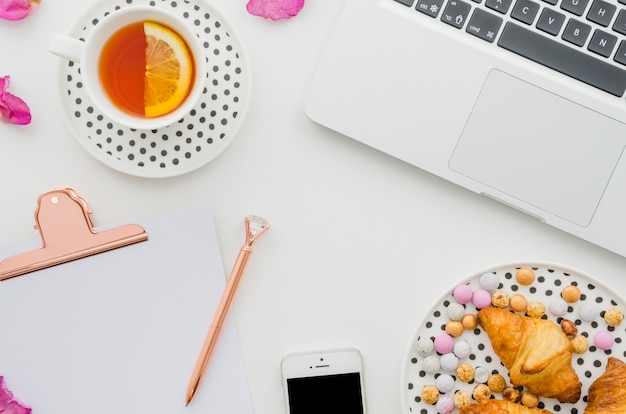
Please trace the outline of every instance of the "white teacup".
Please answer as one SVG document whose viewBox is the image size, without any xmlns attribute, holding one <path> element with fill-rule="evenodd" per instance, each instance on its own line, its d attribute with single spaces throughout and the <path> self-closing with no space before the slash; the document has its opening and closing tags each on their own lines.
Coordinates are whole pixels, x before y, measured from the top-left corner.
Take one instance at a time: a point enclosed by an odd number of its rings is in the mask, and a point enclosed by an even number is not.
<svg viewBox="0 0 626 414">
<path fill-rule="evenodd" d="M 49 51 L 63 58 L 79 63 L 82 81 L 88 96 L 94 105 L 107 117 L 119 125 L 134 129 L 155 129 L 165 127 L 178 121 L 188 114 L 197 102 L 203 91 L 206 74 L 206 61 L 199 38 L 185 22 L 170 12 L 155 7 L 145 6 L 132 6 L 117 10 L 104 18 L 88 33 L 84 41 L 79 40 L 65 35 L 55 34 L 49 45 Z M 151 21 L 159 23 L 170 28 L 183 39 L 192 55 L 194 66 L 190 89 L 186 97 L 180 105 L 171 111 L 161 116 L 147 117 L 131 113 L 113 103 L 103 86 L 99 72 L 99 67 L 102 50 L 109 39 L 116 33 L 131 24 L 145 21 Z"/>
</svg>

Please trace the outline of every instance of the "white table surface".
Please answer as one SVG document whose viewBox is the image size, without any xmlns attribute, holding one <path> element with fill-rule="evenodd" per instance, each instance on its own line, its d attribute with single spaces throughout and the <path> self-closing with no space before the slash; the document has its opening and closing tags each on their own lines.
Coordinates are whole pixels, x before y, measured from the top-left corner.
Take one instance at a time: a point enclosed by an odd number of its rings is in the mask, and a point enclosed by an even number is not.
<svg viewBox="0 0 626 414">
<path fill-rule="evenodd" d="M 252 213 L 269 219 L 273 228 L 259 240 L 234 306 L 255 411 L 260 414 L 282 413 L 279 362 L 289 352 L 353 346 L 361 350 L 365 360 L 367 401 L 370 414 L 401 412 L 402 371 L 406 349 L 420 319 L 437 298 L 463 278 L 503 262 L 549 261 L 586 271 L 626 294 L 626 259 L 538 222 L 509 208 L 459 188 L 310 122 L 302 110 L 303 95 L 345 1 L 341 0 L 308 0 L 300 14 L 291 20 L 275 22 L 248 15 L 244 0 L 210 0 L 233 23 L 248 48 L 253 81 L 252 97 L 247 117 L 235 140 L 218 158 L 194 172 L 173 178 L 151 179 L 129 176 L 105 166 L 84 151 L 68 131 L 61 110 L 56 86 L 58 58 L 46 52 L 52 33 L 65 33 L 88 2 L 81 0 L 43 0 L 38 10 L 22 22 L 0 21 L 0 75 L 11 75 L 11 92 L 29 102 L 33 116 L 33 124 L 23 127 L 0 123 L 0 167 L 2 194 L 0 205 L 0 246 L 37 238 L 32 226 L 37 195 L 52 187 L 71 186 L 89 201 L 96 227 L 188 206 L 208 204 L 213 212 L 227 275 L 244 240 L 243 218 Z"/>
</svg>

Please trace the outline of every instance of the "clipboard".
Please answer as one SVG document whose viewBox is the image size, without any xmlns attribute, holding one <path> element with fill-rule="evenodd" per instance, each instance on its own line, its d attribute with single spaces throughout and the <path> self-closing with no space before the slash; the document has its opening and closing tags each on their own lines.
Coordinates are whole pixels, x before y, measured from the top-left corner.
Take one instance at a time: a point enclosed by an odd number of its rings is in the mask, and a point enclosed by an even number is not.
<svg viewBox="0 0 626 414">
<path fill-rule="evenodd" d="M 208 207 L 196 207 L 138 219 L 136 223 L 117 226 L 133 233 L 144 231 L 148 239 L 104 249 L 74 258 L 67 258 L 0 282 L 0 372 L 15 395 L 38 414 L 109 414 L 113 412 L 164 414 L 220 413 L 247 414 L 253 412 L 237 330 L 233 316 L 228 317 L 201 390 L 190 406 L 185 406 L 184 397 L 191 371 L 226 282 L 212 217 Z M 36 243 L 0 248 L 0 257 L 13 257 L 37 250 Z M 113 234 L 103 227 L 89 230 L 95 234 Z M 46 234 L 40 222 L 38 230 Z M 91 212 L 85 208 L 87 218 Z"/>
</svg>

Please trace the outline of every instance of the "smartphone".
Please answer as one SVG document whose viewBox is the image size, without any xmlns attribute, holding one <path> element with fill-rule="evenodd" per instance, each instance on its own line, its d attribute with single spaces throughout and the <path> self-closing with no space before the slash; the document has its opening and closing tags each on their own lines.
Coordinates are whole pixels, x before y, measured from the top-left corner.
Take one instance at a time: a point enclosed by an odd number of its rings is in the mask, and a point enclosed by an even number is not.
<svg viewBox="0 0 626 414">
<path fill-rule="evenodd" d="M 281 363 L 282 383 L 287 414 L 366 414 L 366 409 L 364 392 L 363 373 L 364 369 L 361 354 L 356 348 L 341 349 L 306 353 L 290 354 L 283 358 Z"/>
</svg>

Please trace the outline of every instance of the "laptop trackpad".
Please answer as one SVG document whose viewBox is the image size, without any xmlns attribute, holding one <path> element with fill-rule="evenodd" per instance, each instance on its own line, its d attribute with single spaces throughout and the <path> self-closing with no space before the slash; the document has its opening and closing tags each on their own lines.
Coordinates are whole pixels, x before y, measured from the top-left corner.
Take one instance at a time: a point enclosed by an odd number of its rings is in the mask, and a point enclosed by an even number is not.
<svg viewBox="0 0 626 414">
<path fill-rule="evenodd" d="M 626 125 L 500 71 L 493 70 L 489 75 L 449 163 L 451 169 L 506 194 L 581 226 L 588 225 L 625 146 L 626 134 Z"/>
</svg>

